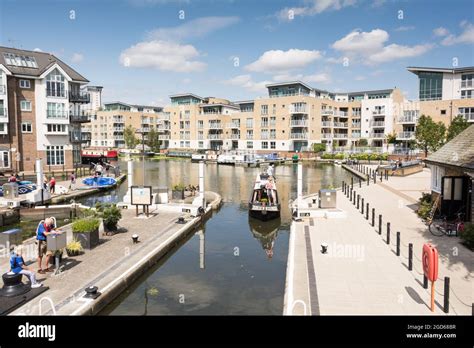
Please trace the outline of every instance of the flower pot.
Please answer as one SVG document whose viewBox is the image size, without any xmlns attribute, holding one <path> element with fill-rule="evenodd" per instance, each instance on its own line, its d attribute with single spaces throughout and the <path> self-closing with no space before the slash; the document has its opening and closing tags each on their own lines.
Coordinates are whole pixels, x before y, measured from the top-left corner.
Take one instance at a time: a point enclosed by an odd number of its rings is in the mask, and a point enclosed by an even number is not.
<svg viewBox="0 0 474 348">
<path fill-rule="evenodd" d="M 73 234 L 74 238 L 78 240 L 81 244 L 84 249 L 88 249 L 89 250 L 93 248 L 99 244 L 99 229 L 89 232 L 73 232 Z"/>
<path fill-rule="evenodd" d="M 81 252 L 78 250 L 70 250 L 66 249 L 66 254 L 67 252 L 68 257 L 72 257 L 80 255 Z"/>
<path fill-rule="evenodd" d="M 184 190 L 172 190 L 172 199 L 179 200 L 184 200 L 185 196 L 184 195 Z"/>
</svg>

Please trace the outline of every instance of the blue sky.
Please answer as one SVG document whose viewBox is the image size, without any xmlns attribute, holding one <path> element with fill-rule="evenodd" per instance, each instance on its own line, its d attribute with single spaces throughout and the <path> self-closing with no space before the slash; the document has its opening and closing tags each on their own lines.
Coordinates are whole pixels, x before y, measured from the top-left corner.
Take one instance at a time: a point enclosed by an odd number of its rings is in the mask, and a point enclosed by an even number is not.
<svg viewBox="0 0 474 348">
<path fill-rule="evenodd" d="M 405 70 L 407 66 L 461 67 L 474 65 L 474 2 L 470 0 L 423 0 L 401 1 L 379 0 L 182 0 L 41 0 L 0 0 L 0 45 L 52 52 L 96 84 L 104 86 L 104 101 L 120 100 L 131 103 L 167 105 L 170 94 L 185 92 L 238 100 L 250 99 L 266 95 L 265 83 L 299 79 L 314 87 L 334 91 L 352 91 L 399 87 L 411 98 L 417 98 L 417 77 Z"/>
</svg>

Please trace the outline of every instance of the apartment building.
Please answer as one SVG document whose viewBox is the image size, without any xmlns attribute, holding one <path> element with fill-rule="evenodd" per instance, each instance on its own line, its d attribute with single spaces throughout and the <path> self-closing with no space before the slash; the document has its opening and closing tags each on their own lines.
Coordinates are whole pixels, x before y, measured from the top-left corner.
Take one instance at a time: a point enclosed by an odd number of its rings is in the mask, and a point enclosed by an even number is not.
<svg viewBox="0 0 474 348">
<path fill-rule="evenodd" d="M 461 115 L 469 122 L 474 122 L 474 67 L 450 68 L 408 67 L 407 70 L 418 76 L 419 86 L 419 93 L 418 100 L 404 103 L 401 108 L 401 114 L 397 121 L 397 140 L 409 141 L 414 139 L 417 121 L 420 115 L 431 116 L 435 122 L 443 122 L 447 127 L 456 116 Z"/>
<path fill-rule="evenodd" d="M 91 101 L 88 93 L 81 90 L 89 81 L 68 65 L 50 53 L 31 51 L 5 47 L 0 47 L 0 171 L 5 172 L 19 171 L 30 172 L 34 171 L 35 158 L 42 158 L 45 169 L 54 170 L 72 169 L 81 162 L 81 148 L 83 141 L 81 131 L 81 125 L 89 120 L 81 113 L 81 106 Z"/>
<path fill-rule="evenodd" d="M 163 113 L 163 108 L 153 106 L 133 105 L 117 101 L 104 104 L 103 110 L 99 110 L 91 116 L 91 121 L 89 126 L 89 130 L 91 134 L 91 141 L 90 146 L 93 148 L 102 148 L 106 149 L 113 148 L 123 148 L 125 145 L 124 131 L 126 127 L 131 126 L 137 131 L 137 137 L 141 137 L 142 131 L 145 139 L 148 132 L 152 129 L 154 129 L 160 132 L 160 138 L 167 135 L 169 139 L 169 120 Z M 163 146 L 168 145 L 163 139 Z"/>
</svg>

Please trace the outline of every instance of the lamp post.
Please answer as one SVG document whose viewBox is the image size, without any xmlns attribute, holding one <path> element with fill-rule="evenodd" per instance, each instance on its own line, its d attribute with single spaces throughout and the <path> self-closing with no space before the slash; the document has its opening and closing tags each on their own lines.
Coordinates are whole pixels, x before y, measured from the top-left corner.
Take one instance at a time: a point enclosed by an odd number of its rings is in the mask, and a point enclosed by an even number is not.
<svg viewBox="0 0 474 348">
<path fill-rule="evenodd" d="M 145 148 L 144 137 L 145 133 L 143 127 L 136 133 L 141 133 L 142 139 L 142 162 L 143 169 L 142 167 L 143 173 L 143 187 L 145 184 Z M 143 115 L 142 116 L 143 118 Z"/>
</svg>

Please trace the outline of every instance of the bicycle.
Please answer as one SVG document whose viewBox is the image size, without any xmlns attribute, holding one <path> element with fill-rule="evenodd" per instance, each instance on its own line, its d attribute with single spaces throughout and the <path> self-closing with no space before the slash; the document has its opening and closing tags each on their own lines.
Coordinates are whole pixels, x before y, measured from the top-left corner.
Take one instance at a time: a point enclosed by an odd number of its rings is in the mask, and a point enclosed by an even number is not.
<svg viewBox="0 0 474 348">
<path fill-rule="evenodd" d="M 436 236 L 444 236 L 442 235 L 451 236 L 456 236 L 464 231 L 464 222 L 462 219 L 462 213 L 457 213 L 456 218 L 452 221 L 448 221 L 446 216 L 442 216 L 441 218 L 436 220 L 432 219 L 428 222 L 428 226 L 430 233 Z"/>
</svg>

